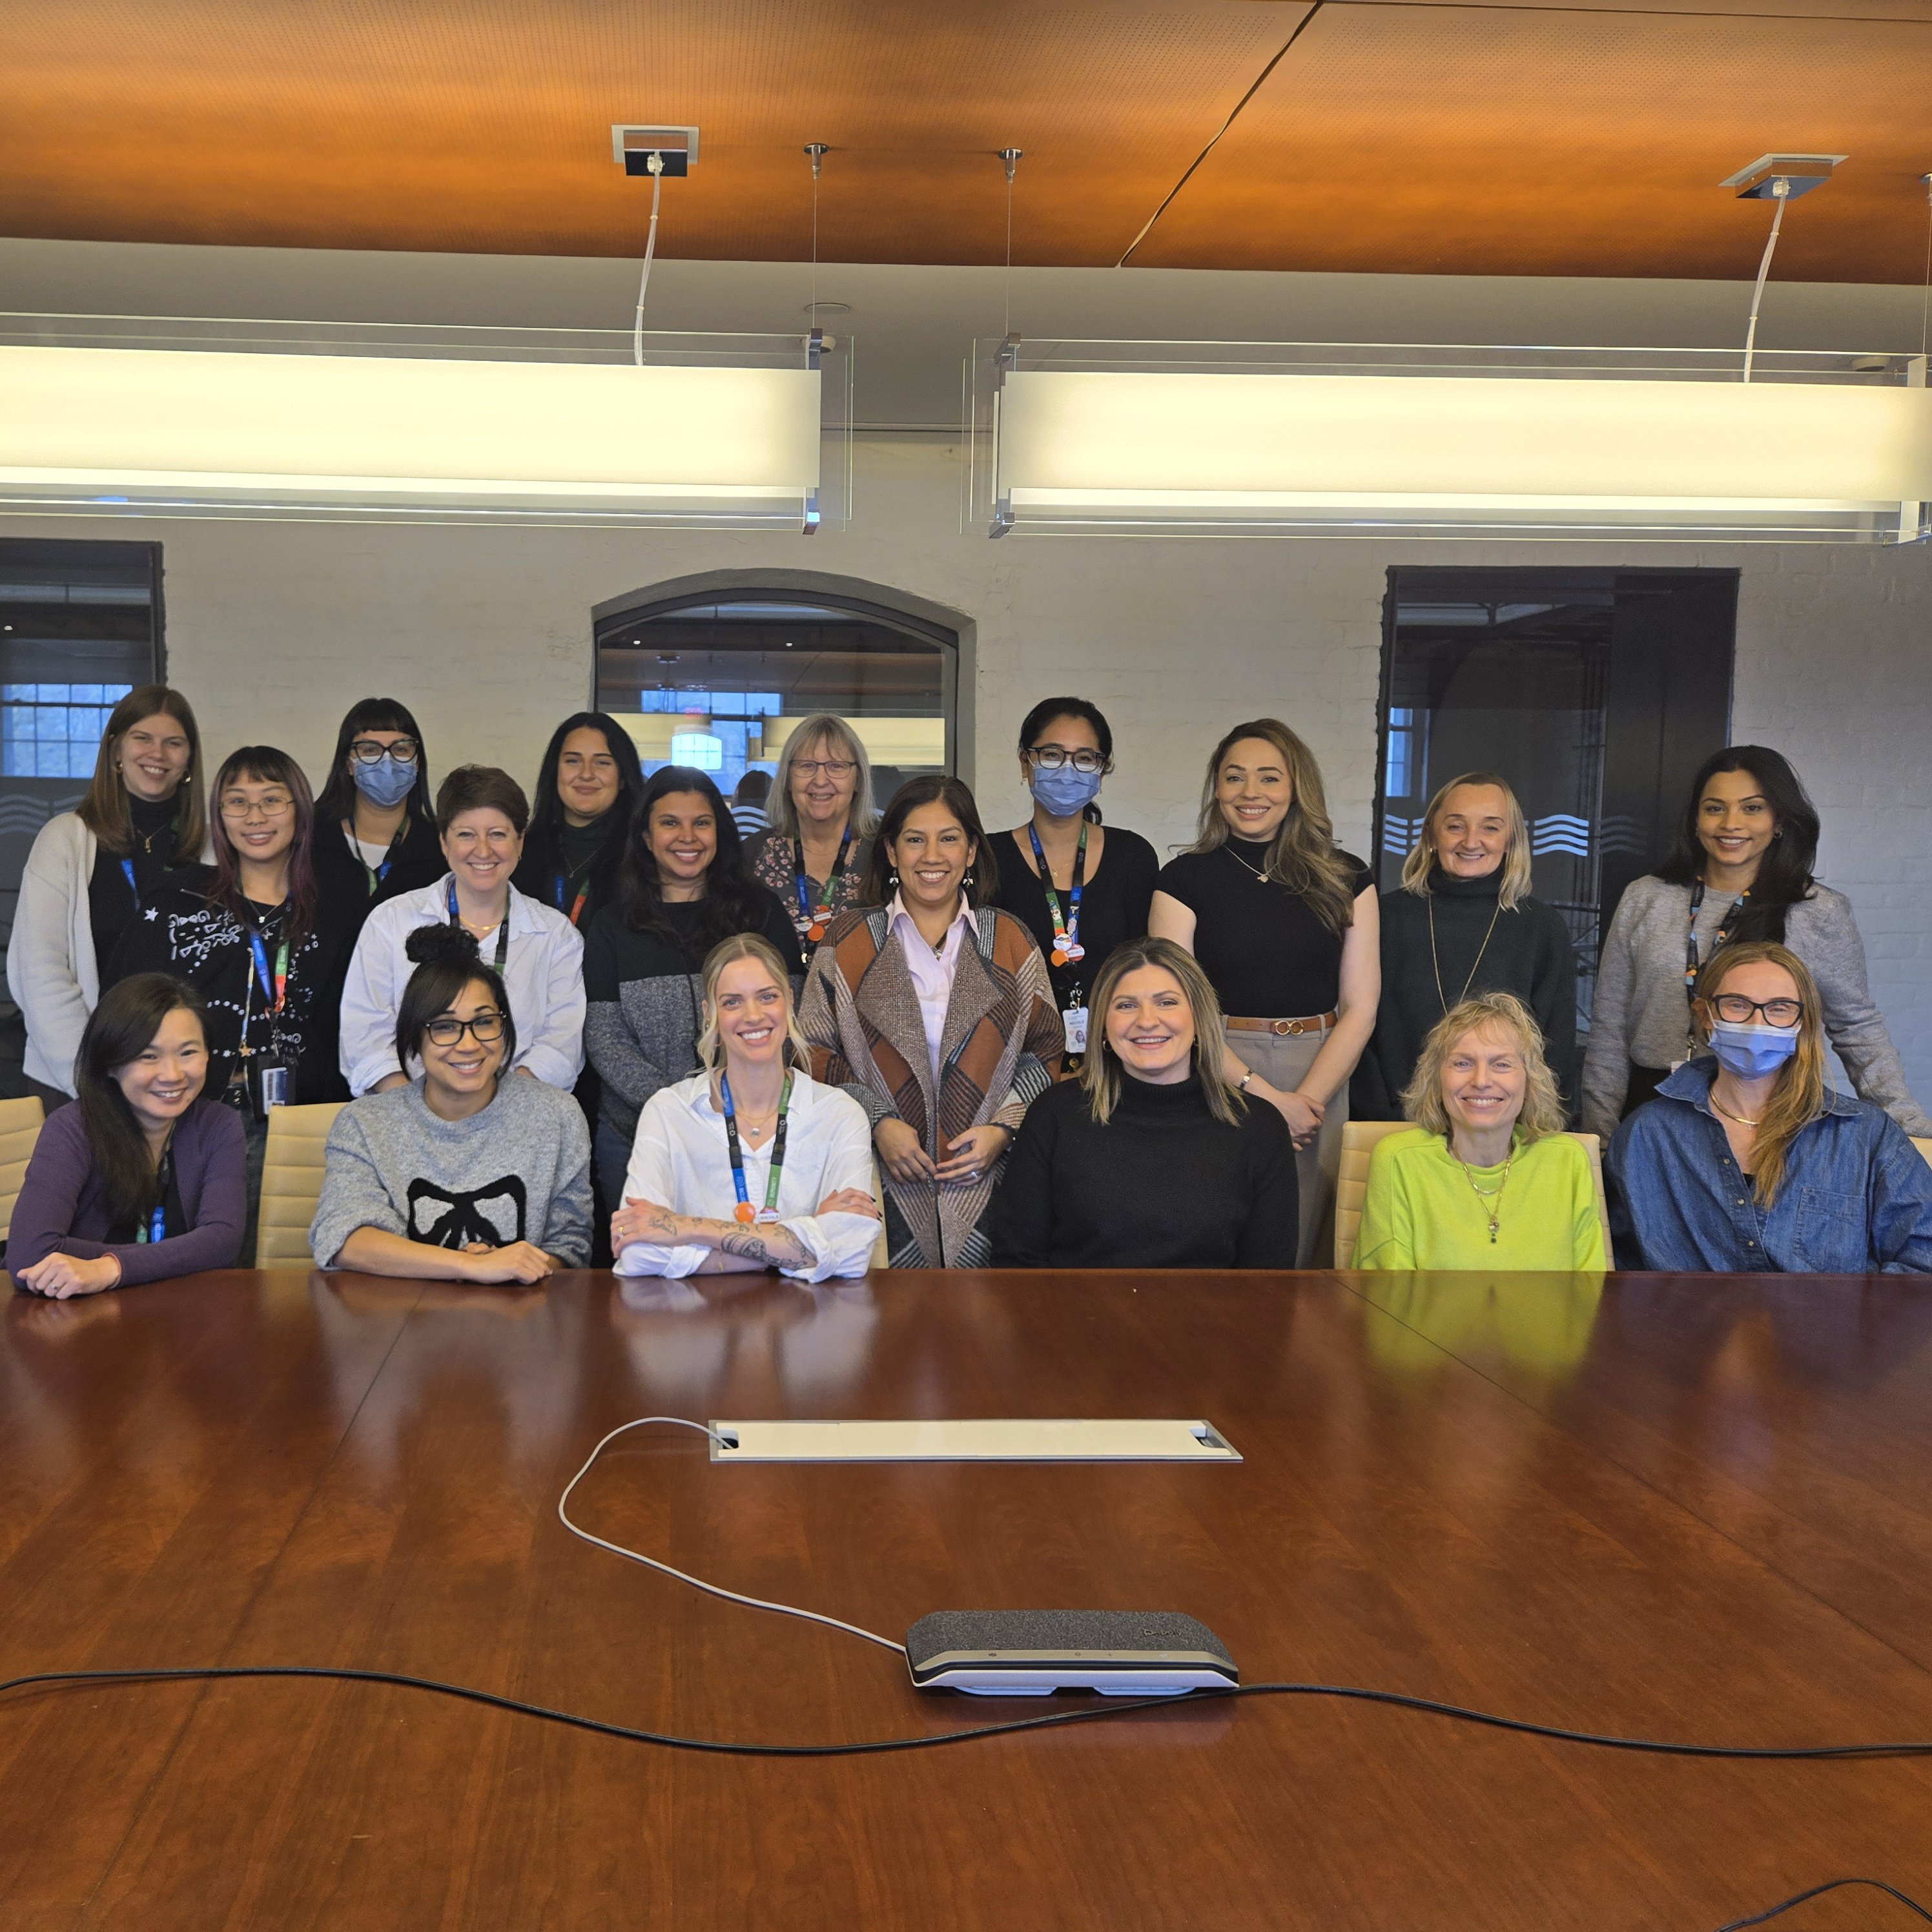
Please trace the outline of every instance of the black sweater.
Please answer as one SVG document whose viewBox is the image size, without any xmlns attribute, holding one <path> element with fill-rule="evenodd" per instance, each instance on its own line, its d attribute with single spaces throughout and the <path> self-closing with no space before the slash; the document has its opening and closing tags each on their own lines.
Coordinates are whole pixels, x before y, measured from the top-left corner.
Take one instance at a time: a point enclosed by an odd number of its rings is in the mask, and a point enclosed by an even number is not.
<svg viewBox="0 0 1932 1932">
<path fill-rule="evenodd" d="M 1495 989 L 1513 993 L 1529 1006 L 1544 1034 L 1547 1059 L 1569 1108 L 1575 1109 L 1576 960 L 1565 921 L 1556 909 L 1526 896 L 1510 912 L 1498 911 L 1500 868 L 1483 879 L 1462 880 L 1432 871 L 1428 897 L 1400 889 L 1380 895 L 1382 988 L 1376 1031 L 1351 1082 L 1350 1113 L 1358 1120 L 1392 1120 L 1403 1118 L 1401 1100 L 1430 1030 L 1460 998 L 1466 980 L 1471 995 Z M 1433 908 L 1436 952 L 1432 958 L 1430 920 Z"/>
<path fill-rule="evenodd" d="M 993 1207 L 993 1267 L 1292 1269 L 1299 1229 L 1296 1161 L 1285 1122 L 1273 1107 L 1250 1102 L 1233 1126 L 1214 1118 L 1196 1079 L 1168 1088 L 1123 1077 L 1121 1096 L 1107 1126 L 1095 1124 L 1081 1083 L 1059 1083 L 1031 1103 L 1008 1156 Z"/>
</svg>

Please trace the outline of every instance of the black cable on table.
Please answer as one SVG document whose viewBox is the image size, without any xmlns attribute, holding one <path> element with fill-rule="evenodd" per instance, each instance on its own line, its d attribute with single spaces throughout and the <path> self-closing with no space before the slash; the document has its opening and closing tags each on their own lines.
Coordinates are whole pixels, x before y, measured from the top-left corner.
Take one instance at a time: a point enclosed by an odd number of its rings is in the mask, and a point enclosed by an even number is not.
<svg viewBox="0 0 1932 1932">
<path fill-rule="evenodd" d="M 1734 1919 L 1717 1928 L 1717 1932 L 1744 1932 L 1744 1928 L 1760 1925 L 1807 1900 L 1840 1888 L 1859 1886 L 1872 1887 L 1889 1895 L 1928 1922 L 1932 1923 L 1932 1911 L 1884 1881 L 1868 1877 L 1846 1877 L 1829 1881 L 1794 1895 L 1755 1916 Z"/>
</svg>

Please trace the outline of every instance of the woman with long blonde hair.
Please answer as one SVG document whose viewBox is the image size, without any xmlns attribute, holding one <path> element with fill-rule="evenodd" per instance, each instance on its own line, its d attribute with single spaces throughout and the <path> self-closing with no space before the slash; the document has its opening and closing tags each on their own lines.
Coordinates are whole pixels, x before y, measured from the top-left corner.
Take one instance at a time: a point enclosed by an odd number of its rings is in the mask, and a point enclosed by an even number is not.
<svg viewBox="0 0 1932 1932">
<path fill-rule="evenodd" d="M 618 1274 L 668 1276 L 772 1270 L 812 1282 L 865 1272 L 879 1230 L 879 1211 L 872 1191 L 871 1130 L 864 1111 L 847 1094 L 810 1078 L 808 1048 L 794 1010 L 788 963 L 766 938 L 744 933 L 721 941 L 704 962 L 702 1021 L 696 1046 L 704 1070 L 652 1094 L 640 1113 L 621 1204 L 612 1216 L 611 1240 Z"/>
<path fill-rule="evenodd" d="M 1298 1151 L 1300 1225 L 1298 1266 L 1310 1266 L 1332 1207 L 1351 1078 L 1374 1027 L 1380 988 L 1378 907 L 1369 867 L 1335 844 L 1318 766 L 1308 746 L 1280 720 L 1262 718 L 1233 728 L 1208 759 L 1196 845 L 1162 869 L 1153 898 L 1148 929 L 1191 952 L 1202 964 L 1224 1016 L 1224 1072 L 1249 1097 L 1274 1108 L 1285 1120 Z"/>
<path fill-rule="evenodd" d="M 1655 1096 L 1623 1122 L 1609 1151 L 1614 1237 L 1624 1265 L 1665 1271 L 1932 1274 L 1932 1168 L 1883 1108 L 1834 1089 L 1827 1078 L 1827 1043 L 1817 984 L 1797 955 L 1778 942 L 1749 940 L 1726 944 L 1704 963 L 1696 980 L 1691 1021 L 1700 1052 L 1661 1080 Z"/>
<path fill-rule="evenodd" d="M 1145 937 L 1114 947 L 1095 980 L 1093 1031 L 1078 1079 L 1058 1084 L 1034 1102 L 1021 1126 L 994 1208 L 994 1266 L 1288 1269 L 1295 1266 L 1298 1230 L 1296 1167 L 1287 1130 L 1275 1108 L 1250 1101 L 1226 1076 L 1220 1010 L 1206 975 L 1192 954 L 1168 940 Z"/>
<path fill-rule="evenodd" d="M 1436 1024 L 1462 999 L 1492 989 L 1514 994 L 1532 1014 L 1568 1109 L 1574 1112 L 1577 968 L 1574 949 L 1562 914 L 1532 896 L 1532 843 L 1522 811 L 1509 784 L 1495 772 L 1474 771 L 1452 778 L 1430 798 L 1396 889 L 1380 896 L 1382 987 L 1375 1032 L 1351 1085 L 1351 1114 L 1364 1120 L 1396 1119 L 1424 1042 Z"/>
<path fill-rule="evenodd" d="M 1593 1173 L 1582 1145 L 1564 1134 L 1565 1110 L 1533 1015 L 1513 994 L 1492 991 L 1457 1003 L 1428 1034 L 1402 1100 L 1411 1129 L 1382 1138 L 1372 1154 L 1354 1262 L 1360 1269 L 1598 1271 L 1607 1265 Z"/>
</svg>

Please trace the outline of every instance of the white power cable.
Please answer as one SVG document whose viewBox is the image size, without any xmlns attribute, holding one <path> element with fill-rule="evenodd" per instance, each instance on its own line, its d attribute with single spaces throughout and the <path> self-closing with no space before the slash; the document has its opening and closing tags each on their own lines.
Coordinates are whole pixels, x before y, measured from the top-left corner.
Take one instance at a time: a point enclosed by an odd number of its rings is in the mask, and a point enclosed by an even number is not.
<svg viewBox="0 0 1932 1932">
<path fill-rule="evenodd" d="M 653 260 L 663 174 L 662 156 L 654 151 L 647 158 L 646 166 L 653 178 L 653 196 L 634 326 L 634 360 L 636 366 L 644 366 L 643 322 L 646 297 Z"/>
<path fill-rule="evenodd" d="M 1774 218 L 1755 285 L 1744 354 L 1742 380 L 1746 383 L 1751 382 L 1755 338 L 1762 298 L 1790 190 L 1790 181 L 1781 177 L 1773 181 L 1771 190 L 1776 203 Z"/>
<path fill-rule="evenodd" d="M 578 1526 L 568 1516 L 566 1505 L 573 1491 L 590 1471 L 608 1444 L 628 1430 L 654 1424 L 667 1424 L 694 1430 L 723 1446 L 724 1439 L 705 1424 L 682 1418 L 650 1415 L 617 1426 L 602 1438 L 561 1495 L 556 1510 L 560 1521 L 574 1535 L 610 1552 L 653 1569 L 703 1592 L 745 1606 L 797 1618 L 844 1631 L 904 1656 L 904 1645 L 842 1620 L 808 1610 L 751 1598 L 693 1576 L 663 1562 L 596 1536 Z"/>
</svg>

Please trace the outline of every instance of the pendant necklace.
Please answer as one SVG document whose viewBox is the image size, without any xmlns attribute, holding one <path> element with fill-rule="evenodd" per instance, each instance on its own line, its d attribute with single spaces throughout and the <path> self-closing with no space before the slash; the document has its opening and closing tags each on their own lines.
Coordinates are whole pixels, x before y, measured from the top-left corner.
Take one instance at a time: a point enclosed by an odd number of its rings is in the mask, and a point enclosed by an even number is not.
<svg viewBox="0 0 1932 1932">
<path fill-rule="evenodd" d="M 1497 1244 L 1499 1232 L 1499 1200 L 1513 1166 L 1514 1150 L 1513 1147 L 1496 1187 L 1487 1191 L 1478 1186 L 1468 1164 L 1456 1156 L 1479 1202 L 1495 1202 L 1497 1206 L 1481 1208 L 1486 1217 L 1491 1244 Z"/>
<path fill-rule="evenodd" d="M 1433 894 L 1426 896 L 1432 958 L 1438 993 L 1444 1016 L 1447 1017 L 1450 1008 L 1444 992 L 1437 950 L 1433 908 Z M 1457 1004 L 1467 999 L 1472 982 L 1492 935 L 1501 910 L 1500 892 L 1484 940 L 1466 980 Z"/>
<path fill-rule="evenodd" d="M 1224 841 L 1223 846 L 1242 867 L 1264 886 L 1269 882 L 1268 871 L 1265 867 L 1256 868 L 1236 850 L 1230 842 Z"/>
</svg>

